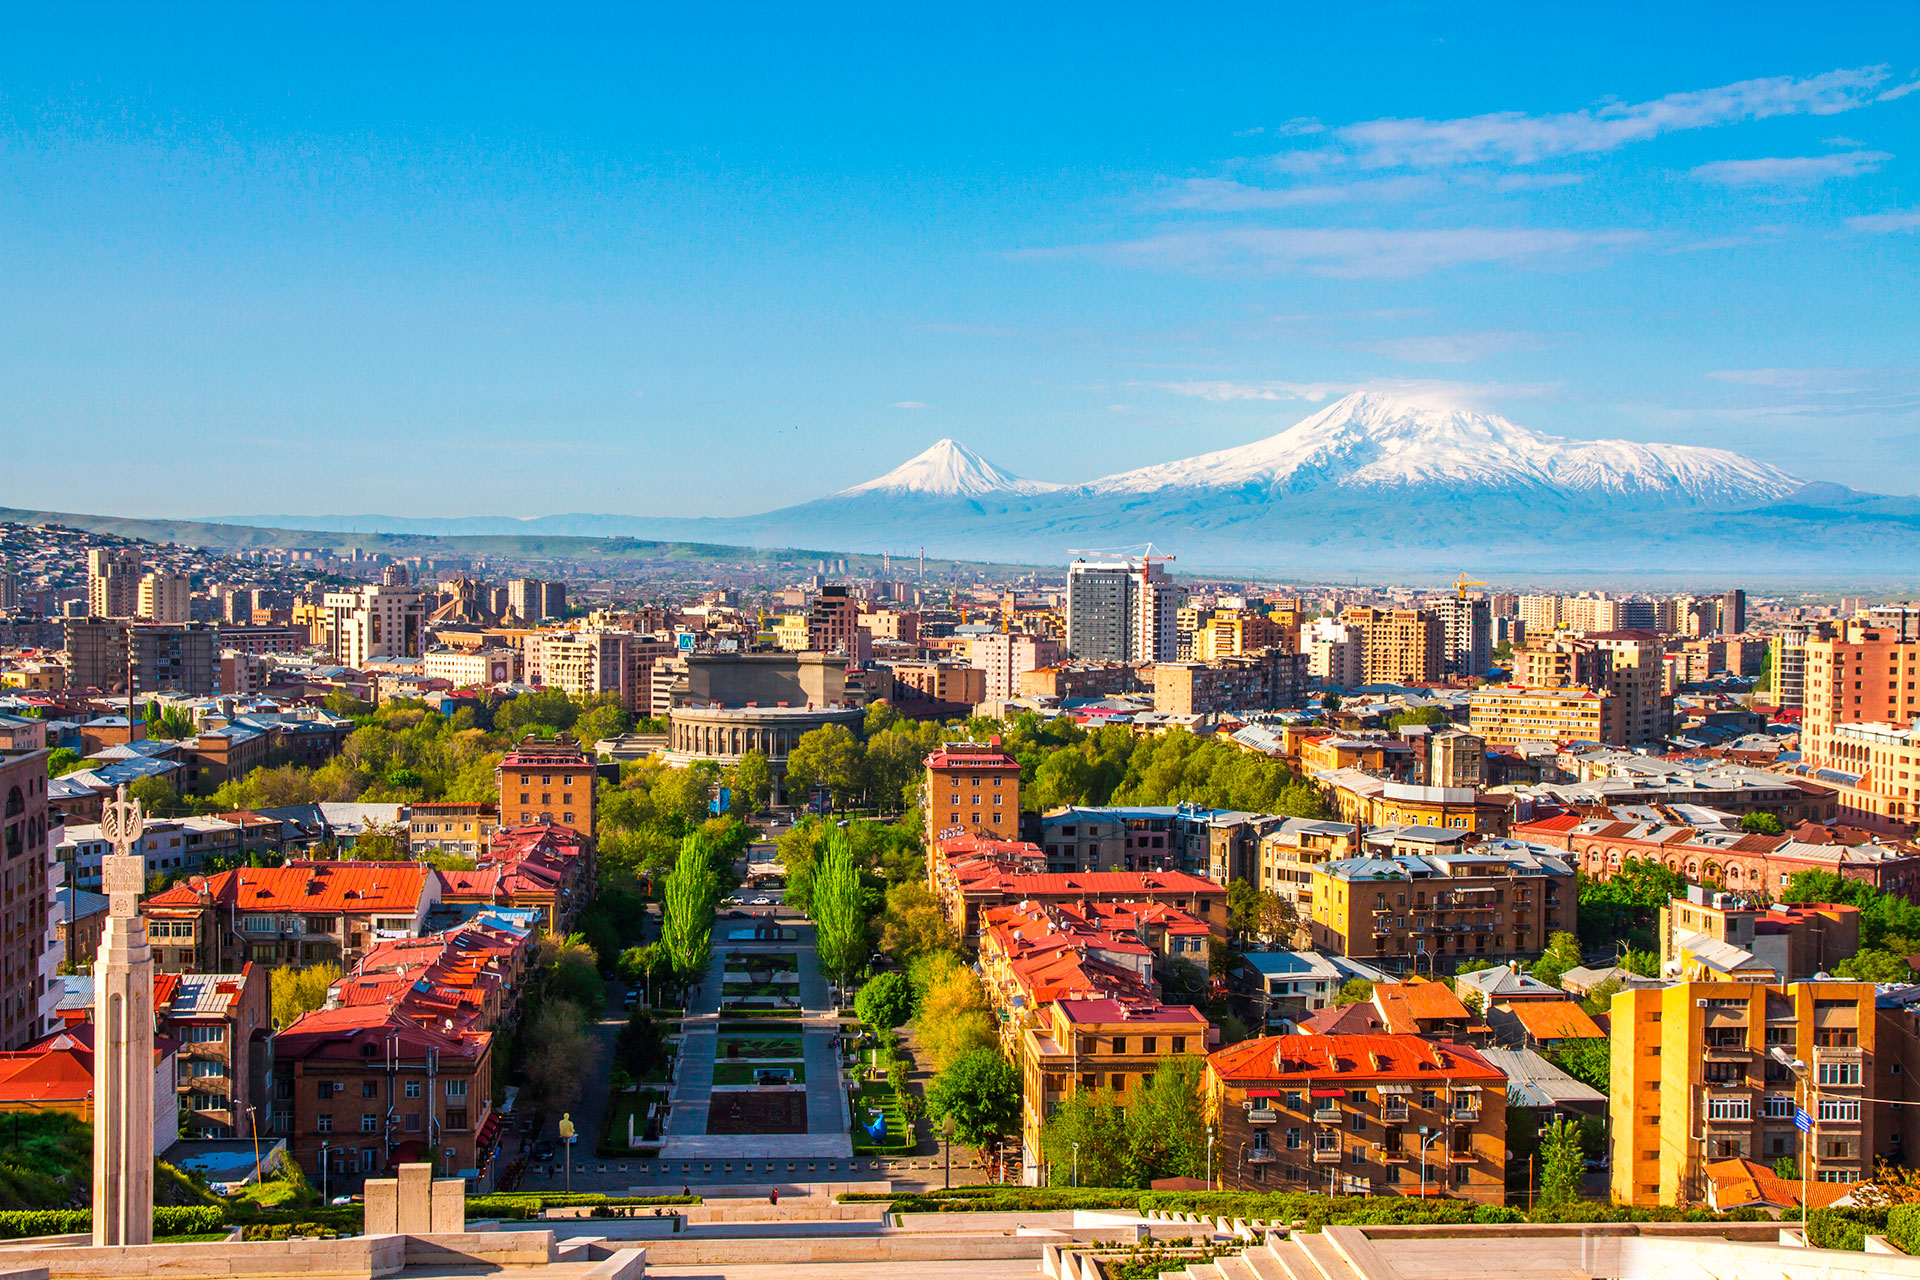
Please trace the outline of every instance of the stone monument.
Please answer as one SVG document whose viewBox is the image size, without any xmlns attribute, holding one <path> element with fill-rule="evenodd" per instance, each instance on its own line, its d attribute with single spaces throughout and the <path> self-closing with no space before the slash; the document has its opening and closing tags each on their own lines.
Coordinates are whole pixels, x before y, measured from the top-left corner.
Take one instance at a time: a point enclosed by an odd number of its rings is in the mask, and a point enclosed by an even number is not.
<svg viewBox="0 0 1920 1280">
<path fill-rule="evenodd" d="M 109 898 L 109 911 L 95 965 L 94 1128 L 92 1235 L 94 1246 L 146 1245 L 152 1240 L 155 1073 L 154 1057 L 153 966 L 145 925 L 137 909 L 145 882 L 145 858 L 136 846 L 144 830 L 144 814 L 139 801 L 128 801 L 124 784 L 102 810 L 101 833 L 115 851 L 103 858 L 103 882 Z"/>
</svg>

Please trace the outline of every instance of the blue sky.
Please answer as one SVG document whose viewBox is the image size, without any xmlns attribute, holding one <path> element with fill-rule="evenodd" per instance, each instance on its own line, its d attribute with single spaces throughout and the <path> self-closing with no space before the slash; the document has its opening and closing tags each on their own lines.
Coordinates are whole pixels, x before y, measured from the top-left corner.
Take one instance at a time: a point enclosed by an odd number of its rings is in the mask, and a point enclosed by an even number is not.
<svg viewBox="0 0 1920 1280">
<path fill-rule="evenodd" d="M 1262 437 L 1353 386 L 1397 385 L 1490 407 L 1543 431 L 1732 446 L 1806 476 L 1888 493 L 1920 490 L 1920 6 L 1685 6 L 1402 5 L 1347 9 L 1082 6 L 522 10 L 247 7 L 15 14 L 0 59 L 0 504 L 169 516 L 273 512 L 729 514 L 788 504 L 867 478 L 948 435 L 1021 474 L 1069 482 Z"/>
</svg>

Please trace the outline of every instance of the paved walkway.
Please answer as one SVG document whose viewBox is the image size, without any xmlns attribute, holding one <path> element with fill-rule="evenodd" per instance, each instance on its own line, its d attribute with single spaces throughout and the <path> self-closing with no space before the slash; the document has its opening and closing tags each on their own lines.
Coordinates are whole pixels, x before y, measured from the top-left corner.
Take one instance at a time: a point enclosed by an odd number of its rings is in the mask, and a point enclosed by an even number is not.
<svg viewBox="0 0 1920 1280">
<path fill-rule="evenodd" d="M 690 1001 L 682 1029 L 680 1055 L 660 1156 L 662 1162 L 699 1162 L 700 1166 L 733 1161 L 847 1160 L 852 1154 L 849 1115 L 838 1060 L 831 1043 L 839 1028 L 830 1007 L 827 987 L 819 972 L 811 924 L 782 918 L 781 925 L 798 930 L 799 939 L 791 943 L 757 943 L 727 939 L 728 929 L 742 924 L 722 918 L 715 923 L 713 959 L 707 977 Z M 807 1134 L 714 1135 L 706 1133 L 719 1025 L 718 1015 L 728 954 L 758 951 L 797 951 L 803 1051 L 806 1068 Z"/>
</svg>

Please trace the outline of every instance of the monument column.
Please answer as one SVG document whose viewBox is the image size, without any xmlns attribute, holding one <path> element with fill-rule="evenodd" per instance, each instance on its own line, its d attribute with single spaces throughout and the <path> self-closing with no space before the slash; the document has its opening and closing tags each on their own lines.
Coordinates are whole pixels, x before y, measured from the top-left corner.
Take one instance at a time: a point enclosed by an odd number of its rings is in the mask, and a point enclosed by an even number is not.
<svg viewBox="0 0 1920 1280">
<path fill-rule="evenodd" d="M 145 824 L 140 802 L 128 802 L 124 785 L 104 807 L 100 829 L 115 851 L 103 858 L 103 879 L 110 906 L 95 964 L 93 1242 L 96 1247 L 151 1244 L 153 1208 L 154 1057 L 153 966 L 145 925 L 137 910 L 145 879 L 145 859 L 136 849 Z"/>
</svg>

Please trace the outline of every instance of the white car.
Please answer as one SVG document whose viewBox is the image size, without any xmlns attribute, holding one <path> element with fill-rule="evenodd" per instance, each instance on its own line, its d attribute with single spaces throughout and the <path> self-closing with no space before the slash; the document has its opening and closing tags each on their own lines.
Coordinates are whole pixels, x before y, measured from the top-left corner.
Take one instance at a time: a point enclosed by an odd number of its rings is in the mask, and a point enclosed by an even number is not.
<svg viewBox="0 0 1920 1280">
<path fill-rule="evenodd" d="M 762 896 L 753 899 L 751 905 L 760 906 L 772 904 L 772 900 L 768 897 Z"/>
</svg>

